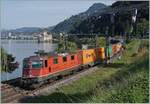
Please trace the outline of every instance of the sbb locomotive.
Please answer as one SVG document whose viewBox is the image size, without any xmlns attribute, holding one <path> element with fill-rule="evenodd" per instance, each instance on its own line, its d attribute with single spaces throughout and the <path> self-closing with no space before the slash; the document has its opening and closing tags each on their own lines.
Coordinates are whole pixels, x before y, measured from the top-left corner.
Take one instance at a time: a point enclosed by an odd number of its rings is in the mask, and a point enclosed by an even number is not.
<svg viewBox="0 0 150 104">
<path fill-rule="evenodd" d="M 109 57 L 110 58 L 114 56 L 115 54 L 119 53 L 122 49 L 122 44 L 120 43 L 115 43 L 117 44 L 113 44 L 109 47 L 102 47 L 91 49 L 78 50 L 74 52 L 62 53 L 61 54 L 49 53 L 42 55 L 36 55 L 25 58 L 24 57 L 23 64 L 23 68 L 22 79 L 21 81 L 23 85 L 31 85 L 45 82 L 61 75 L 64 75 L 71 72 L 85 67 L 86 66 L 93 66 L 100 63 L 103 63 L 105 59 Z"/>
</svg>

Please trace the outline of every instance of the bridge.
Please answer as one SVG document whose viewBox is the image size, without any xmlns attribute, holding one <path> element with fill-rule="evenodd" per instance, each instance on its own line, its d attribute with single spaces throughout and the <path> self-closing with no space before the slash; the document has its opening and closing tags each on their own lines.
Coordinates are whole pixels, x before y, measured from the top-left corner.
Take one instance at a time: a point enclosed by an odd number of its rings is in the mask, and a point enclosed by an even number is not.
<svg viewBox="0 0 150 104">
<path fill-rule="evenodd" d="M 79 38 L 86 37 L 92 37 L 99 36 L 103 36 L 99 34 L 67 34 L 70 36 L 75 36 Z"/>
<path fill-rule="evenodd" d="M 96 36 L 103 36 L 105 35 L 97 34 L 93 34 L 95 33 L 89 34 L 75 34 L 65 33 L 62 35 L 66 37 L 70 37 L 83 38 L 94 38 Z M 57 35 L 57 36 L 61 36 L 59 34 L 55 34 L 54 37 Z"/>
</svg>

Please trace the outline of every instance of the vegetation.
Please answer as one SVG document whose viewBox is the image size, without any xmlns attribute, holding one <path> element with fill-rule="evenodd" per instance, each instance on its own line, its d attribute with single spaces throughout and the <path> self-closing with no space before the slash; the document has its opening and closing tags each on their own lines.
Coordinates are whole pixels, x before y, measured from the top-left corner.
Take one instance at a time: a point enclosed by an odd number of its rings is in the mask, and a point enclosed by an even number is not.
<svg viewBox="0 0 150 104">
<path fill-rule="evenodd" d="M 91 47 L 92 48 L 98 47 L 102 47 L 105 46 L 105 37 L 103 37 L 103 34 L 98 34 L 95 36 L 96 35 L 89 37 L 91 36 L 87 37 L 83 37 L 85 36 L 78 38 L 80 37 L 74 36 L 69 36 L 68 40 L 77 44 L 77 48 L 80 49 L 82 49 L 82 45 L 87 45 Z"/>
<path fill-rule="evenodd" d="M 146 1 L 118 1 L 114 3 L 113 3 L 111 7 L 121 7 L 132 6 L 134 3 L 134 5 L 137 4 L 146 3 Z"/>
<path fill-rule="evenodd" d="M 105 46 L 105 38 L 104 37 L 100 37 L 96 36 L 97 37 L 89 38 L 81 38 L 80 40 L 80 44 L 85 44 L 90 46 L 94 48 L 97 47 L 101 47 Z"/>
<path fill-rule="evenodd" d="M 143 35 L 145 34 L 147 34 L 145 33 L 149 31 L 149 21 L 147 21 L 147 20 L 143 18 L 139 20 L 139 23 L 137 23 L 137 27 L 136 34 L 144 36 Z"/>
<path fill-rule="evenodd" d="M 149 8 L 148 1 L 143 2 L 141 1 L 137 2 L 131 1 L 119 1 L 117 2 L 113 3 L 111 7 L 107 7 L 105 11 L 101 13 L 96 13 L 90 16 L 86 19 L 82 21 L 77 21 L 74 25 L 72 29 L 71 31 L 70 29 L 70 33 L 81 33 L 79 34 L 86 33 L 84 34 L 98 33 L 105 34 L 106 32 L 106 28 L 109 27 L 108 32 L 109 35 L 122 35 L 126 34 L 127 35 L 134 34 L 134 35 L 138 33 L 140 35 L 146 32 L 148 32 L 148 28 L 149 28 L 148 24 L 149 18 Z M 136 22 L 133 24 L 132 20 L 132 16 L 135 8 L 137 8 L 138 11 L 137 16 Z M 115 13 L 114 19 L 114 23 L 111 23 L 111 14 L 112 14 Z M 124 8 L 122 8 L 122 6 L 123 4 Z M 128 9 L 131 8 L 133 9 Z M 141 26 L 144 25 L 143 27 Z"/>
<path fill-rule="evenodd" d="M 30 99 L 26 102 L 30 102 L 51 103 L 60 103 L 75 102 L 73 103 L 81 102 L 79 103 L 85 102 L 89 103 L 93 102 L 102 103 L 106 102 L 109 103 L 139 103 L 148 103 L 149 99 L 149 82 L 148 65 L 149 61 L 148 56 L 148 49 L 149 45 L 148 40 L 139 40 L 136 39 L 129 41 L 127 45 L 126 44 L 126 49 L 122 54 L 122 55 L 121 59 L 117 59 L 111 64 L 103 67 L 99 66 L 97 67 L 101 67 L 96 71 L 90 74 L 80 78 L 80 80 L 75 81 L 71 84 L 60 88 L 52 94 L 40 96 L 32 99 Z"/>
<path fill-rule="evenodd" d="M 1 55 L 0 53 L 1 61 L 1 65 L 0 70 L 3 72 L 7 72 L 11 73 L 13 71 L 18 67 L 18 63 L 17 62 L 13 62 L 15 61 L 15 57 L 14 57 L 10 54 L 8 54 L 2 47 L 1 49 Z"/>
<path fill-rule="evenodd" d="M 53 30 L 51 31 L 58 32 L 62 32 L 64 31 L 70 33 L 90 34 L 93 33 L 99 33 L 99 32 L 104 34 L 106 29 L 106 26 L 109 26 L 109 34 L 115 35 L 124 35 L 126 31 L 128 33 L 130 28 L 127 27 L 131 27 L 132 21 L 132 15 L 134 11 L 133 11 L 136 7 L 138 11 L 137 17 L 137 21 L 136 24 L 138 24 L 140 19 L 143 18 L 149 21 L 149 2 L 147 1 L 117 1 L 110 6 L 105 6 L 105 5 L 100 3 L 96 4 L 93 4 L 87 11 L 71 17 L 62 22 L 55 26 Z M 115 13 L 115 22 L 112 27 L 112 25 L 110 21 L 111 16 L 108 14 L 112 14 Z M 134 31 L 136 27 L 133 27 L 133 29 Z M 113 34 L 113 29 L 115 30 Z M 126 29 L 127 28 L 129 29 Z"/>
<path fill-rule="evenodd" d="M 60 37 L 58 45 L 58 47 L 54 50 L 59 53 L 67 51 L 72 52 L 74 52 L 77 48 L 77 46 L 75 42 L 73 41 L 68 41 L 67 37 Z"/>
</svg>

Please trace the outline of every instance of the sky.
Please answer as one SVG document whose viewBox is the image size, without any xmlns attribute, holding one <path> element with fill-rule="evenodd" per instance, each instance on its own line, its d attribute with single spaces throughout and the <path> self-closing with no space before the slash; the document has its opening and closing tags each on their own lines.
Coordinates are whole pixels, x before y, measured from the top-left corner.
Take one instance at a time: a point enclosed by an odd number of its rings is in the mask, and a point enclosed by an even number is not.
<svg viewBox="0 0 150 104">
<path fill-rule="evenodd" d="M 72 16 L 85 11 L 91 6 L 95 3 L 103 3 L 107 5 L 111 5 L 116 0 L 1 0 L 1 4 L 0 8 L 1 12 L 1 21 L 0 21 L 2 30 L 3 29 L 14 29 L 24 27 L 46 27 L 53 26 L 66 19 Z"/>
</svg>

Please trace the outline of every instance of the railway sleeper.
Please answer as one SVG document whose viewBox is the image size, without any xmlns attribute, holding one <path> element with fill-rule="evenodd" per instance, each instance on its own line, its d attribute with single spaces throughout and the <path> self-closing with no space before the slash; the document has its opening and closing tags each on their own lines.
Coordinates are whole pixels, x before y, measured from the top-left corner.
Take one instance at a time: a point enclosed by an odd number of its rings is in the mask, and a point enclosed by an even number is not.
<svg viewBox="0 0 150 104">
<path fill-rule="evenodd" d="M 6 94 L 14 90 L 13 87 L 12 87 L 5 89 L 1 89 L 1 94 Z"/>
<path fill-rule="evenodd" d="M 1 86 L 1 90 L 4 90 L 10 88 L 12 87 L 8 84 L 2 84 Z"/>
<path fill-rule="evenodd" d="M 17 93 L 19 93 L 17 91 L 13 90 L 11 92 L 5 93 L 1 93 L 1 97 L 2 99 L 6 98 L 10 96 L 12 96 Z"/>
<path fill-rule="evenodd" d="M 5 103 L 13 102 L 14 98 L 15 100 L 21 98 L 22 96 L 22 94 L 18 93 L 16 94 L 15 94 L 12 96 L 6 97 L 5 99 L 1 99 L 3 100 L 0 102 Z"/>
<path fill-rule="evenodd" d="M 42 81 L 30 84 L 31 85 L 27 85 L 29 86 L 25 88 L 28 90 L 34 90 L 41 87 L 42 85 L 46 84 L 47 80 L 43 80 L 45 81 Z"/>
<path fill-rule="evenodd" d="M 73 75 L 74 74 L 76 74 L 80 71 L 79 67 L 78 69 L 72 70 Z"/>
</svg>

